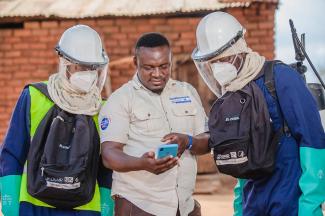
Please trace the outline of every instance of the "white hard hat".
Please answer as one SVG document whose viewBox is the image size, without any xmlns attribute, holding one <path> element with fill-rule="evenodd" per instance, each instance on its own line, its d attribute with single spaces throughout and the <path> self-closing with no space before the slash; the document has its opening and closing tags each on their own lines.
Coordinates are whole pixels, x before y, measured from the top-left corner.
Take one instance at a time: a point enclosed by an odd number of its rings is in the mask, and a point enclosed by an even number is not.
<svg viewBox="0 0 325 216">
<path fill-rule="evenodd" d="M 196 32 L 197 46 L 192 53 L 192 58 L 200 74 L 204 81 L 213 93 L 218 97 L 222 96 L 225 83 L 220 81 L 222 80 L 228 82 L 235 77 L 232 76 L 222 77 L 218 80 L 215 77 L 220 67 L 216 67 L 218 58 L 225 57 L 225 54 L 237 54 L 243 51 L 247 51 L 246 43 L 243 38 L 245 31 L 243 27 L 234 17 L 227 13 L 223 12 L 213 12 L 204 17 L 199 23 Z"/>
<path fill-rule="evenodd" d="M 223 12 L 213 12 L 204 17 L 199 23 L 196 32 L 197 46 L 194 50 L 192 54 L 192 60 L 205 61 L 219 55 L 241 38 L 244 36 L 245 30 L 241 24 L 231 15 L 227 13 Z"/>
<path fill-rule="evenodd" d="M 104 65 L 108 63 L 108 58 L 103 48 L 101 40 L 97 32 L 93 29 L 88 26 L 84 25 L 75 25 L 64 32 L 61 37 L 60 40 L 55 48 L 59 55 L 72 62 L 77 64 L 88 65 L 94 65 L 92 66 L 100 65 Z"/>
</svg>

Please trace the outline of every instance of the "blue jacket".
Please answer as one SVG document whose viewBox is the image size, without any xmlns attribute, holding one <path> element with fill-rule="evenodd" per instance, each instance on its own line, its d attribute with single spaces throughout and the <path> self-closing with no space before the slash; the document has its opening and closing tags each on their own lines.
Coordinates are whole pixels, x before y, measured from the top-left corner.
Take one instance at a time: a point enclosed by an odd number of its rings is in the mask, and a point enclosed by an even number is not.
<svg viewBox="0 0 325 216">
<path fill-rule="evenodd" d="M 290 130 L 290 134 L 283 135 L 280 140 L 276 155 L 276 166 L 273 176 L 257 180 L 239 180 L 235 190 L 235 204 L 234 202 L 235 215 L 260 216 L 266 215 L 283 216 L 315 216 L 322 215 L 321 207 L 321 203 L 325 201 L 325 136 L 320 117 L 315 100 L 309 91 L 300 75 L 294 70 L 288 66 L 283 64 L 276 64 L 274 67 L 274 77 L 276 92 L 279 100 L 275 100 L 270 94 L 264 84 L 264 76 L 263 76 L 254 81 L 260 88 L 264 94 L 273 124 L 274 131 L 277 131 L 283 124 L 283 119 L 285 119 Z M 277 107 L 282 111 L 279 113 Z"/>
</svg>

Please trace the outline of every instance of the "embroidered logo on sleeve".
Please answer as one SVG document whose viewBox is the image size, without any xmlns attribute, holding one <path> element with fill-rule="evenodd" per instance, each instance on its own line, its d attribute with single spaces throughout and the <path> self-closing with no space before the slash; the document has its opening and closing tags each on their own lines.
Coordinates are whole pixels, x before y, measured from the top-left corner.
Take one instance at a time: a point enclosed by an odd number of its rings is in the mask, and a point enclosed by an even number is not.
<svg viewBox="0 0 325 216">
<path fill-rule="evenodd" d="M 191 103 L 191 98 L 188 96 L 180 96 L 178 97 L 171 97 L 169 98 L 171 102 L 176 104 L 185 103 Z"/>
<path fill-rule="evenodd" d="M 101 130 L 106 130 L 108 127 L 110 123 L 110 119 L 106 117 L 104 117 L 101 122 L 100 124 Z"/>
</svg>

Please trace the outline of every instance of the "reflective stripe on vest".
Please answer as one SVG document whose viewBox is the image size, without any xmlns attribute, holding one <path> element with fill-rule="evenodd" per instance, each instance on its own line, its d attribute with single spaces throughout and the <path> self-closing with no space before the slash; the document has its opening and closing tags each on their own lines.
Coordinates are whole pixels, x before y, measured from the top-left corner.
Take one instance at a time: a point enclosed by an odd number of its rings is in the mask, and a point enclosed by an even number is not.
<svg viewBox="0 0 325 216">
<path fill-rule="evenodd" d="M 29 89 L 31 101 L 30 110 L 30 120 L 31 118 L 30 134 L 31 140 L 34 135 L 38 126 L 48 111 L 53 105 L 54 103 L 50 100 L 34 87 L 30 86 Z M 31 196 L 27 191 L 27 160 L 24 166 L 24 171 L 22 175 L 21 185 L 20 192 L 20 202 L 22 201 L 32 203 L 33 205 L 47 207 L 52 208 L 56 208 L 49 205 Z M 101 212 L 100 203 L 100 196 L 99 187 L 96 181 L 95 192 L 93 198 L 90 202 L 84 205 L 75 208 L 73 209 L 80 210 L 88 210 Z M 97 114 L 92 118 L 95 122 L 97 130 L 98 132 L 98 125 Z"/>
</svg>

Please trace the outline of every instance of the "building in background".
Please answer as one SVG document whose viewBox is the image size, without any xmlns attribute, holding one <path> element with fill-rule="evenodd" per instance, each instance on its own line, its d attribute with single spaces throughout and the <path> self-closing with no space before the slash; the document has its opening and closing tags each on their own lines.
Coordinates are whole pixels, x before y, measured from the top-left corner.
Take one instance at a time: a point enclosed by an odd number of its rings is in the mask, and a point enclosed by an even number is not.
<svg viewBox="0 0 325 216">
<path fill-rule="evenodd" d="M 53 49 L 64 30 L 76 24 L 85 24 L 90 26 L 100 33 L 110 58 L 110 70 L 109 74 L 110 80 L 104 88 L 106 95 L 128 81 L 134 75 L 134 68 L 132 64 L 133 47 L 137 38 L 144 32 L 158 31 L 166 35 L 171 42 L 174 55 L 174 61 L 172 77 L 190 83 L 196 87 L 202 99 L 205 109 L 209 110 L 213 95 L 200 78 L 190 57 L 192 50 L 196 46 L 195 33 L 196 27 L 200 19 L 208 13 L 219 10 L 228 12 L 235 16 L 247 29 L 246 40 L 250 47 L 270 59 L 275 55 L 274 35 L 275 19 L 275 11 L 278 5 L 278 0 L 159 0 L 152 1 L 140 0 L 75 0 L 71 1 L 61 0 L 0 0 L 0 115 L 0 145 L 6 132 L 12 110 L 23 87 L 30 82 L 37 82 L 47 79 L 50 74 L 56 72 L 57 57 Z M 210 160 L 202 157 L 199 164 L 200 173 L 215 171 L 215 166 Z"/>
</svg>

